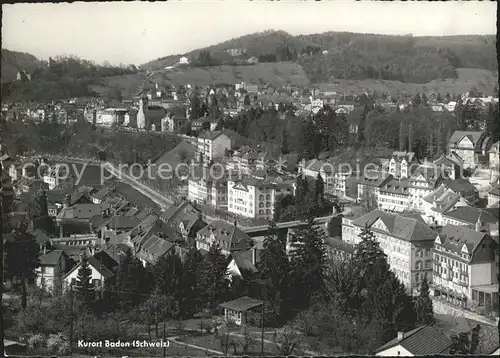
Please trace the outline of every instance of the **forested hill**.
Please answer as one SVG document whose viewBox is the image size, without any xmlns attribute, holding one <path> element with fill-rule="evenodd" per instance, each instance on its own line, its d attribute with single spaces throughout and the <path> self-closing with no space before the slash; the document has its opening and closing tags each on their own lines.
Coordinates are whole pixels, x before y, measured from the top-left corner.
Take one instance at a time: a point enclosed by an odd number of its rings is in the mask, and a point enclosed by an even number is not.
<svg viewBox="0 0 500 358">
<path fill-rule="evenodd" d="M 236 38 L 202 49 L 195 50 L 187 54 L 194 65 L 211 66 L 223 64 L 234 64 L 254 56 L 261 62 L 295 61 L 302 66 L 312 82 L 322 82 L 329 81 L 333 78 L 358 80 L 367 79 L 399 80 L 404 82 L 425 83 L 435 79 L 456 78 L 456 68 L 475 68 L 497 71 L 497 61 L 494 35 L 483 35 L 431 37 L 400 36 L 338 32 L 293 36 L 283 31 L 266 31 Z M 176 62 L 181 55 L 164 57 L 147 63 L 143 67 L 147 69 L 160 69 Z M 225 51 L 229 49 L 246 49 L 242 56 L 231 56 Z"/>
<path fill-rule="evenodd" d="M 28 73 L 32 73 L 36 68 L 40 67 L 41 63 L 36 57 L 28 53 L 19 52 L 2 49 L 1 52 L 1 78 L 2 82 L 10 82 L 15 81 L 18 70 L 24 70 L 28 72 Z"/>
</svg>

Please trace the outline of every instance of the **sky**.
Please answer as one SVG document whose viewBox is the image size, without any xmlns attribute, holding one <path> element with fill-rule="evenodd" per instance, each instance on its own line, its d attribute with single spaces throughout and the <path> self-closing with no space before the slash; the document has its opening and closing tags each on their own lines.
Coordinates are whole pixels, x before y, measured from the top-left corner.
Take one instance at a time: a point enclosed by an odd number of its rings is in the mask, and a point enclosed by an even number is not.
<svg viewBox="0 0 500 358">
<path fill-rule="evenodd" d="M 283 30 L 293 35 L 338 31 L 400 35 L 431 36 L 496 33 L 496 2 L 455 1 L 439 2 L 358 2 L 339 0 L 317 2 L 282 0 L 278 2 L 227 0 L 218 1 L 202 0 L 175 0 L 167 2 L 94 2 L 26 4 L 2 5 L 2 48 L 30 53 L 41 59 L 47 60 L 49 56 L 71 54 L 100 63 L 107 61 L 113 64 L 141 64 L 167 55 L 184 53 L 244 35 L 270 29 Z"/>
</svg>

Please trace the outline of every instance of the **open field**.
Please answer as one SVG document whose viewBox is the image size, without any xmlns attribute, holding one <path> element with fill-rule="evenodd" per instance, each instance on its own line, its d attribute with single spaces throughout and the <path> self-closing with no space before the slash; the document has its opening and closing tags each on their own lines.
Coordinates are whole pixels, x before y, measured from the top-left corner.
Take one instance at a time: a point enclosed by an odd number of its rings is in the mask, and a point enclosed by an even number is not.
<svg viewBox="0 0 500 358">
<path fill-rule="evenodd" d="M 398 81 L 390 81 L 370 79 L 364 80 L 339 80 L 334 83 L 333 87 L 336 91 L 344 93 L 359 93 L 365 90 L 369 92 L 374 90 L 379 93 L 386 92 L 393 94 L 404 93 L 431 92 L 448 93 L 463 93 L 468 91 L 474 86 L 485 95 L 493 95 L 493 91 L 498 81 L 498 75 L 492 71 L 480 69 L 459 68 L 458 73 L 459 77 L 455 79 L 434 80 L 425 84 L 405 83 Z M 318 85 L 319 88 L 324 88 L 328 86 L 332 86 L 332 84 L 327 84 L 323 83 Z"/>
<path fill-rule="evenodd" d="M 205 67 L 176 68 L 171 70 L 160 70 L 151 75 L 148 80 L 151 88 L 158 82 L 159 86 L 169 84 L 176 86 L 190 84 L 196 86 L 202 86 L 214 84 L 234 84 L 240 82 L 257 83 L 262 85 L 269 82 L 276 86 L 281 86 L 287 84 L 299 85 L 303 86 L 309 84 L 309 80 L 301 66 L 297 64 L 289 62 L 284 62 L 280 63 L 263 63 L 254 65 L 242 66 L 231 66 L 225 65 L 221 66 Z M 148 77 L 147 73 L 142 72 L 134 75 L 127 75 L 110 77 L 104 78 L 101 85 L 92 85 L 91 88 L 99 94 L 106 94 L 109 88 L 115 86 L 123 90 L 123 96 L 129 96 L 134 94 L 141 85 Z M 148 88 L 147 82 L 144 88 Z"/>
</svg>

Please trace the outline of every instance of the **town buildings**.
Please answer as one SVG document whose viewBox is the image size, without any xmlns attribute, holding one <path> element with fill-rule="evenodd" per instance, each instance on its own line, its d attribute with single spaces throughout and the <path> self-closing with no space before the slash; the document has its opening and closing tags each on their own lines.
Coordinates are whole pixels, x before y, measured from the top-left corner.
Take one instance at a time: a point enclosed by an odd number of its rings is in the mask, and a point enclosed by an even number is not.
<svg viewBox="0 0 500 358">
<path fill-rule="evenodd" d="M 272 219 L 274 211 L 274 204 L 279 194 L 288 195 L 294 193 L 294 187 L 292 183 L 282 182 L 274 182 L 271 180 L 263 180 L 249 177 L 238 180 L 228 180 L 228 212 L 250 218 L 255 218 Z"/>
<path fill-rule="evenodd" d="M 199 231 L 196 236 L 196 249 L 209 251 L 211 244 L 218 244 L 221 249 L 221 251 L 224 255 L 228 256 L 234 252 L 242 252 L 247 251 L 253 248 L 254 244 L 251 238 L 238 227 L 235 222 L 234 224 L 230 224 L 221 220 L 212 222 Z"/>
<path fill-rule="evenodd" d="M 455 131 L 448 141 L 448 151 L 456 154 L 462 159 L 464 168 L 475 168 L 479 163 L 479 157 L 486 155 L 491 145 L 491 138 L 487 136 L 486 132 L 476 131 Z"/>
<path fill-rule="evenodd" d="M 227 150 L 231 149 L 231 139 L 225 134 L 221 131 L 213 132 L 209 132 L 207 131 L 200 134 L 198 138 L 197 147 L 197 154 L 201 160 L 200 161 L 210 162 L 218 158 L 223 158 L 225 155 Z"/>
<path fill-rule="evenodd" d="M 434 290 L 434 296 L 444 298 L 458 304 L 469 307 L 473 305 L 481 307 L 489 306 L 490 308 L 498 305 L 498 283 L 497 279 L 498 267 L 498 243 L 486 233 L 473 230 L 463 226 L 445 225 L 440 231 L 434 242 L 433 286 Z"/>
<path fill-rule="evenodd" d="M 63 286 L 63 276 L 69 268 L 70 261 L 68 256 L 64 252 L 63 250 L 51 250 L 47 252 L 46 247 L 44 247 L 42 253 L 39 257 L 39 267 L 35 270 L 36 278 L 36 285 L 45 290 L 54 294 L 61 293 Z"/>
<path fill-rule="evenodd" d="M 351 245 L 355 245 L 361 241 L 360 234 L 363 229 L 367 228 L 371 230 L 386 255 L 391 268 L 399 279 L 410 289 L 417 289 L 425 275 L 430 281 L 432 276 L 433 244 L 438 233 L 428 227 L 422 218 L 417 215 L 401 215 L 389 213 L 379 210 L 375 210 L 354 220 L 344 217 L 342 223 L 342 240 Z"/>
<path fill-rule="evenodd" d="M 374 353 L 377 356 L 390 356 L 388 357 L 401 356 L 407 357 L 414 356 L 421 356 L 444 355 L 450 354 L 450 349 L 453 343 L 452 340 L 435 327 L 425 325 L 406 332 L 398 332 L 397 337 L 375 350 Z"/>
<path fill-rule="evenodd" d="M 326 162 L 313 159 L 306 162 L 304 161 L 299 164 L 299 171 L 304 175 L 316 179 L 320 175 L 324 181 L 325 187 L 324 186 L 325 192 L 332 193 L 335 191 L 335 172 L 333 164 Z M 343 175 L 339 174 L 337 178 L 337 182 L 339 185 L 339 191 L 342 190 L 342 185 Z"/>
</svg>

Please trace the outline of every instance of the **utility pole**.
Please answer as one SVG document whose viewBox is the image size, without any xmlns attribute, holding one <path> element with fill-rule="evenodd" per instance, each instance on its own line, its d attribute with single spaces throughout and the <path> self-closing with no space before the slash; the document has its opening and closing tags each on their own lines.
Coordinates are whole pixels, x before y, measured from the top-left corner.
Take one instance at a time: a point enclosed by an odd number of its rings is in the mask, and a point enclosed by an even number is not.
<svg viewBox="0 0 500 358">
<path fill-rule="evenodd" d="M 0 267 L 0 275 L 2 282 L 0 290 L 0 302 L 3 308 L 3 284 L 4 280 L 3 281 L 4 275 L 4 252 L 3 233 L 4 229 L 3 210 L 3 197 L 4 197 L 2 176 L 3 168 L 2 163 L 0 163 L 0 253 L 2 256 Z M 0 353 L 3 354 L 4 352 L 4 327 L 2 322 L 0 325 Z M 0 318 L 3 322 L 3 309 L 0 314 Z"/>
<path fill-rule="evenodd" d="M 164 321 L 163 326 L 163 343 L 162 341 L 163 345 L 163 357 L 166 357 L 166 348 L 164 343 L 166 342 L 166 324 Z"/>
<path fill-rule="evenodd" d="M 69 290 L 70 298 L 70 315 L 71 321 L 70 326 L 69 343 L 70 355 L 72 355 L 73 351 L 73 344 L 74 326 L 73 328 L 74 322 L 74 312 L 73 307 L 74 303 L 73 298 L 74 298 L 73 291 L 73 286 L 74 285 L 70 284 L 70 292 Z"/>
</svg>

